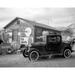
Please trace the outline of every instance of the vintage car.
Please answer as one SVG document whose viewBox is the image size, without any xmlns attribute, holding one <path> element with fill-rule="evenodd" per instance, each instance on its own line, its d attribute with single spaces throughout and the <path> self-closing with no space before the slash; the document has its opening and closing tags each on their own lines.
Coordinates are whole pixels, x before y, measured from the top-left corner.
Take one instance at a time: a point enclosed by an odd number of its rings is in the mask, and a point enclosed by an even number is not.
<svg viewBox="0 0 75 75">
<path fill-rule="evenodd" d="M 57 55 L 62 55 L 66 58 L 72 57 L 71 56 L 72 51 L 73 53 L 72 48 L 70 44 L 70 42 L 63 42 L 62 39 L 61 35 L 57 35 L 53 34 L 55 35 L 47 35 L 46 38 L 46 42 L 37 42 L 32 44 L 31 47 L 28 47 L 24 49 L 23 54 L 24 57 L 28 57 L 29 59 L 29 60 L 33 61 L 37 61 L 39 58 L 40 57 L 44 56 Z"/>
<path fill-rule="evenodd" d="M 14 51 L 13 48 L 10 43 L 6 43 L 0 39 L 0 54 L 9 54 L 13 52 Z"/>
</svg>

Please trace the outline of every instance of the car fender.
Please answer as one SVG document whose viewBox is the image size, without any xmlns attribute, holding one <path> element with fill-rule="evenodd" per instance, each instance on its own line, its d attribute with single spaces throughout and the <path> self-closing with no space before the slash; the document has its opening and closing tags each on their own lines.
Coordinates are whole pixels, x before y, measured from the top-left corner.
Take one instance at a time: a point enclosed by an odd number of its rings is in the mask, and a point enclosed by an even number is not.
<svg viewBox="0 0 75 75">
<path fill-rule="evenodd" d="M 70 49 L 72 53 L 72 49 L 70 45 L 64 45 L 61 51 L 63 52 L 61 53 L 63 53 L 65 49 Z"/>
<path fill-rule="evenodd" d="M 29 48 L 31 49 L 27 52 L 31 53 L 29 52 L 33 51 L 34 51 L 34 50 L 39 52 L 39 50 L 35 48 Z"/>
</svg>

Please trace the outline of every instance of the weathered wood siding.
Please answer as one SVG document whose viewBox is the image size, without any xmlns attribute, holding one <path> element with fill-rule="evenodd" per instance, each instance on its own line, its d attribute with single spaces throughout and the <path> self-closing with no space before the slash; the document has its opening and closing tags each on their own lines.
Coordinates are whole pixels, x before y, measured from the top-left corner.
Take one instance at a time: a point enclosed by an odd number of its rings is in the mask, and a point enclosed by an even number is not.
<svg viewBox="0 0 75 75">
<path fill-rule="evenodd" d="M 20 24 L 17 24 L 17 21 L 13 23 L 12 22 L 11 26 L 9 26 L 6 30 L 7 33 L 12 32 L 12 41 L 18 41 L 16 42 L 20 43 L 20 36 L 18 34 L 19 33 L 23 34 L 21 36 L 25 36 L 24 33 L 25 35 L 25 30 L 28 26 L 29 27 L 32 29 L 32 36 L 34 36 L 34 29 L 33 25 L 30 24 L 26 22 L 22 23 L 21 21 Z M 9 37 L 8 36 L 8 38 L 9 38 Z"/>
<path fill-rule="evenodd" d="M 11 36 L 8 35 L 7 37 L 8 37 L 8 39 L 7 40 L 9 40 L 9 38 L 12 39 L 12 41 L 16 41 L 17 43 L 20 44 L 20 41 L 21 39 L 20 39 L 21 37 L 26 37 L 26 35 L 25 35 L 25 30 L 27 27 L 30 27 L 32 32 L 30 36 L 33 38 L 33 42 L 38 42 L 38 41 L 42 41 L 42 39 L 37 39 L 37 37 L 39 37 L 42 36 L 42 33 L 43 31 L 48 31 L 50 35 L 51 33 L 57 33 L 57 34 L 60 34 L 60 32 L 56 30 L 50 29 L 50 28 L 48 29 L 48 27 L 47 28 L 43 27 L 43 25 L 41 24 L 40 25 L 36 23 L 32 23 L 27 21 L 23 21 L 23 20 L 17 19 L 16 21 L 13 22 L 13 23 L 11 23 L 11 25 L 6 28 L 6 34 L 10 33 L 11 34 Z M 18 34 L 21 33 L 21 35 Z M 10 41 L 11 41 L 11 40 Z"/>
</svg>

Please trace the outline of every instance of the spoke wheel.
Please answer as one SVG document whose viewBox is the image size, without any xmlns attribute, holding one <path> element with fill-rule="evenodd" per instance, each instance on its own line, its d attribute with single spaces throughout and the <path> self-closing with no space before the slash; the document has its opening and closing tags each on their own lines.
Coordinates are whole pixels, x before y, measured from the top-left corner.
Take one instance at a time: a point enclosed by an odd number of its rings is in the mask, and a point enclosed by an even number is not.
<svg viewBox="0 0 75 75">
<path fill-rule="evenodd" d="M 29 57 L 30 61 L 37 61 L 39 57 L 39 53 L 36 51 L 32 51 L 29 53 Z"/>
<path fill-rule="evenodd" d="M 71 56 L 71 50 L 69 49 L 65 49 L 64 54 L 65 59 L 66 58 L 70 58 Z"/>
</svg>

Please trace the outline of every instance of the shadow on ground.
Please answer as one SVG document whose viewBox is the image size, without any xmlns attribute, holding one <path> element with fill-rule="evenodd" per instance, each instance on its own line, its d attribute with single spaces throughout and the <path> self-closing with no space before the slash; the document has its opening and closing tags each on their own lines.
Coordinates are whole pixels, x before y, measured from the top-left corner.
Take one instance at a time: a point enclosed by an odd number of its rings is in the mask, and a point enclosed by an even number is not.
<svg viewBox="0 0 75 75">
<path fill-rule="evenodd" d="M 74 59 L 75 61 L 75 55 L 73 55 L 69 58 L 64 58 L 63 56 L 55 55 L 49 58 L 50 57 L 43 57 L 39 58 L 38 62 L 43 61 L 51 61 L 49 60 L 53 61 L 57 61 L 55 60 L 60 61 L 61 60 L 62 61 L 66 59 L 69 59 L 67 60 L 72 59 L 73 60 Z"/>
</svg>

